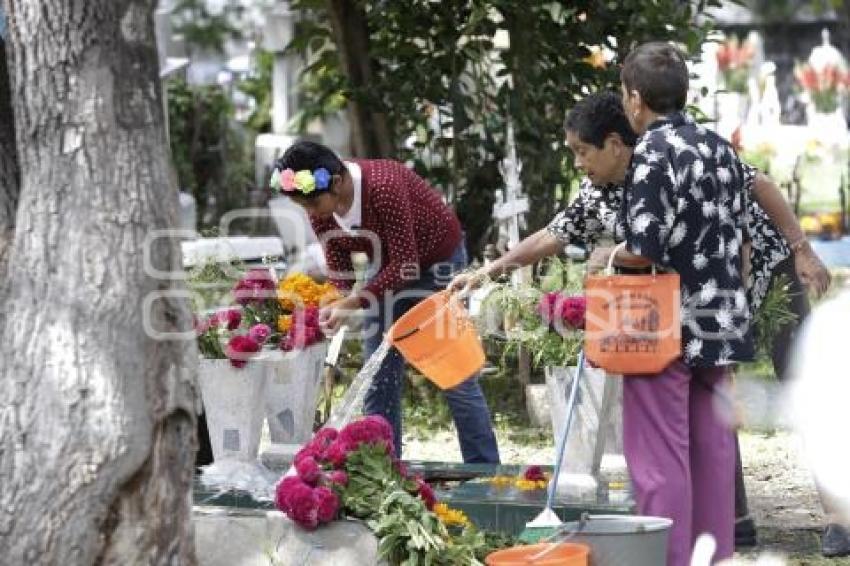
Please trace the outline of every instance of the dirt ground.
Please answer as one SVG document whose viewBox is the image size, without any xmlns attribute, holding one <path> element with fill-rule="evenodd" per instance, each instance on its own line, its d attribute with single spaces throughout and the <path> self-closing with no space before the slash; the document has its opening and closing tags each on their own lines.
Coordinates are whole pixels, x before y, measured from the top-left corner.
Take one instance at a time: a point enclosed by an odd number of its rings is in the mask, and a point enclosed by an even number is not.
<svg viewBox="0 0 850 566">
<path fill-rule="evenodd" d="M 760 557 L 773 556 L 782 560 L 769 562 L 770 566 L 778 564 L 817 566 L 850 566 L 850 558 L 826 559 L 820 555 L 820 537 L 823 526 L 823 514 L 813 480 L 803 464 L 798 440 L 793 434 L 781 431 L 776 433 L 753 432 L 741 434 L 741 441 L 745 478 L 751 510 L 755 517 L 758 527 L 759 545 L 753 549 L 736 555 L 735 564 L 753 564 Z M 527 434 L 521 438 L 502 429 L 497 431 L 503 463 L 543 464 L 551 461 L 554 451 L 542 435 L 530 441 Z M 461 461 L 460 454 L 453 432 L 441 431 L 426 439 L 410 436 L 405 439 L 404 457 L 408 459 L 449 461 Z"/>
</svg>

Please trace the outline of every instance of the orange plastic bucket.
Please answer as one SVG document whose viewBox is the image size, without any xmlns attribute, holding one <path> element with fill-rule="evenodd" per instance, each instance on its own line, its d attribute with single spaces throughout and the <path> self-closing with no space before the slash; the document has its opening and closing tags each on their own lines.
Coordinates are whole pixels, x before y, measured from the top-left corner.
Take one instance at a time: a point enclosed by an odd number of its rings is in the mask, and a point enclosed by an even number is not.
<svg viewBox="0 0 850 566">
<path fill-rule="evenodd" d="M 587 545 L 572 543 L 540 543 L 531 545 L 512 547 L 489 554 L 485 559 L 485 565 L 492 566 L 587 566 L 590 549 Z M 535 560 L 531 560 L 534 556 L 553 546 L 557 547 Z"/>
<path fill-rule="evenodd" d="M 485 358 L 480 339 L 462 303 L 453 294 L 443 291 L 426 298 L 398 319 L 388 332 L 387 337 L 391 344 L 399 350 L 406 360 L 441 389 L 447 389 L 459 385 L 483 367 Z"/>
</svg>

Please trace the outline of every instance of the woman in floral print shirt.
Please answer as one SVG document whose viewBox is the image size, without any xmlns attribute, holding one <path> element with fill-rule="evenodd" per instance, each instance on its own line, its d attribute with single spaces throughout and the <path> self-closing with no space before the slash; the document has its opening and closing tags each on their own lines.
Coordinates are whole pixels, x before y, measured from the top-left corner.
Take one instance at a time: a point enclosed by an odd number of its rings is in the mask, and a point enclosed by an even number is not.
<svg viewBox="0 0 850 566">
<path fill-rule="evenodd" d="M 566 122 L 567 143 L 575 153 L 577 166 L 588 173 L 581 183 L 577 197 L 543 229 L 527 238 L 504 256 L 474 274 L 457 277 L 451 287 L 457 289 L 535 262 L 545 257 L 557 254 L 569 243 L 591 251 L 597 248 L 596 261 L 607 259 L 609 245 L 622 240 L 623 232 L 618 217 L 623 198 L 623 182 L 637 138 L 625 118 L 620 98 L 610 92 L 589 96 L 573 108 Z M 748 192 L 756 195 L 747 204 L 747 234 L 750 241 L 748 256 L 750 265 L 747 287 L 747 302 L 754 313 L 777 273 L 785 273 L 791 281 L 795 307 L 803 317 L 806 311 L 805 295 L 794 268 L 801 273 L 815 292 L 822 292 L 828 282 L 828 273 L 808 245 L 799 246 L 794 257 L 788 245 L 755 199 L 766 200 L 781 223 L 783 234 L 793 242 L 803 237 L 795 218 L 770 179 L 744 164 L 743 173 Z M 754 536 L 754 528 L 747 516 L 746 496 L 741 478 L 740 458 L 738 455 L 736 502 L 737 515 L 749 522 L 740 524 Z M 784 374 L 785 358 L 794 324 L 779 337 L 784 339 L 774 358 L 777 374 Z"/>
</svg>

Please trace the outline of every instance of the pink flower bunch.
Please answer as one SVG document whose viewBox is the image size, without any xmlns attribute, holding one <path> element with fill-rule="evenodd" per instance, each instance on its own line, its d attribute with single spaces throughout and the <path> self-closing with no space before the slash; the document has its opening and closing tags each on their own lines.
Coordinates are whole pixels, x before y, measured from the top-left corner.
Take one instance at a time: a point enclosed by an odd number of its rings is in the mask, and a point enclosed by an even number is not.
<svg viewBox="0 0 850 566">
<path fill-rule="evenodd" d="M 543 471 L 541 467 L 536 465 L 532 465 L 527 468 L 523 474 L 523 478 L 528 481 L 546 481 L 547 478 Z"/>
<path fill-rule="evenodd" d="M 291 323 L 280 344 L 280 348 L 285 351 L 289 351 L 297 349 L 304 349 L 324 339 L 324 335 L 319 325 L 319 309 L 315 306 L 308 306 L 304 308 L 295 310 L 291 317 Z"/>
<path fill-rule="evenodd" d="M 236 301 L 241 305 L 246 306 L 250 305 L 255 306 L 261 306 L 267 301 L 275 301 L 277 297 L 276 290 L 276 284 L 268 270 L 262 269 L 252 269 L 245 276 L 236 283 L 232 291 Z"/>
<path fill-rule="evenodd" d="M 236 335 L 230 339 L 225 349 L 225 354 L 235 368 L 243 368 L 248 360 L 261 349 L 261 344 L 249 336 L 243 335 Z"/>
<path fill-rule="evenodd" d="M 574 329 L 583 329 L 585 324 L 586 300 L 584 296 L 578 295 L 572 296 L 557 292 L 551 292 L 543 295 L 540 300 L 538 310 L 542 317 L 550 324 L 555 324 L 561 322 Z"/>
<path fill-rule="evenodd" d="M 394 457 L 392 427 L 383 417 L 373 415 L 363 418 L 348 425 L 340 431 L 328 427 L 320 429 L 314 436 L 295 456 L 294 465 L 297 475 L 283 478 L 278 484 L 276 492 L 276 506 L 294 521 L 306 529 L 312 529 L 335 518 L 340 512 L 340 495 L 349 484 L 349 473 L 363 473 L 346 469 L 349 455 L 364 445 L 381 446 L 407 489 L 419 496 L 428 508 L 432 509 L 436 502 L 434 491 L 422 478 L 410 476 L 404 464 Z M 330 497 L 328 491 L 335 496 Z"/>
<path fill-rule="evenodd" d="M 313 487 L 297 476 L 289 476 L 283 478 L 278 484 L 276 490 L 276 506 L 302 527 L 308 530 L 314 530 L 318 525 L 330 522 L 336 518 L 340 508 L 340 502 L 339 497 L 331 488 L 324 486 Z"/>
<path fill-rule="evenodd" d="M 200 322 L 196 326 L 196 330 L 198 334 L 202 334 L 208 330 L 213 328 L 224 327 L 230 331 L 237 329 L 241 323 L 242 319 L 242 314 L 239 308 L 233 308 L 218 311 L 205 320 Z"/>
<path fill-rule="evenodd" d="M 255 341 L 261 345 L 265 343 L 268 339 L 271 334 L 271 328 L 267 324 L 259 323 L 253 326 L 249 329 L 248 336 Z"/>
</svg>

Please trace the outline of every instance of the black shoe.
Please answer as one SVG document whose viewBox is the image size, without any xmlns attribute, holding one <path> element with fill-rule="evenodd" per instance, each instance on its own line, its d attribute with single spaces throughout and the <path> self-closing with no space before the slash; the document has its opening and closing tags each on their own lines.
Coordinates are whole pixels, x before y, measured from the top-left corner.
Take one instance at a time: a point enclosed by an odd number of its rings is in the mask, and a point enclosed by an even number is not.
<svg viewBox="0 0 850 566">
<path fill-rule="evenodd" d="M 751 547 L 757 545 L 756 528 L 753 519 L 749 516 L 736 519 L 735 525 L 735 547 Z"/>
<path fill-rule="evenodd" d="M 827 525 L 822 538 L 822 555 L 828 558 L 846 556 L 850 556 L 850 532 L 844 527 L 835 523 L 831 523 Z"/>
</svg>

